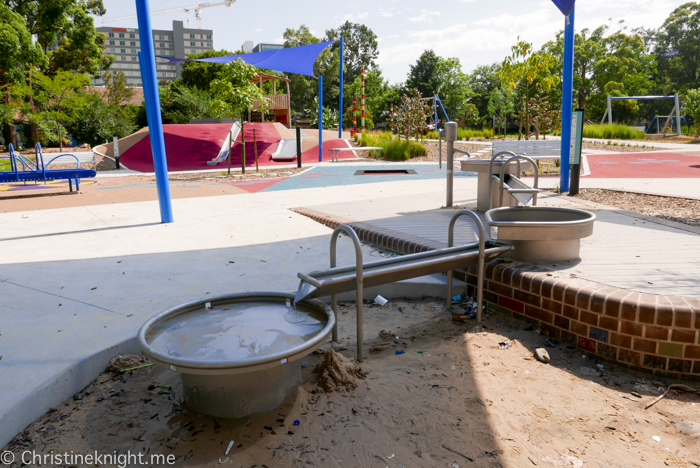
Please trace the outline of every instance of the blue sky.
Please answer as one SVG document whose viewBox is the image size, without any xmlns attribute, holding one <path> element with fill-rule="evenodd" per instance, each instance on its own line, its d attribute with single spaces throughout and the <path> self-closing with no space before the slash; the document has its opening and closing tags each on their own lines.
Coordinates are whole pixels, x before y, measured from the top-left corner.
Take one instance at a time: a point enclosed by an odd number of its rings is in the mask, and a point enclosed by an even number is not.
<svg viewBox="0 0 700 468">
<path fill-rule="evenodd" d="M 459 58 L 466 73 L 478 66 L 503 60 L 518 37 L 539 46 L 555 37 L 556 32 L 564 27 L 564 18 L 550 0 L 443 0 L 439 2 L 412 0 L 305 0 L 301 1 L 263 0 L 238 0 L 231 7 L 222 6 L 203 9 L 203 28 L 214 29 L 214 48 L 236 50 L 247 40 L 258 42 L 281 42 L 284 29 L 307 25 L 316 36 L 323 36 L 326 29 L 334 28 L 346 20 L 365 24 L 378 35 L 380 54 L 378 64 L 391 82 L 404 81 L 410 67 L 425 49 L 433 49 L 439 56 Z M 608 23 L 612 30 L 637 27 L 658 28 L 673 10 L 686 1 L 682 0 L 577 0 L 576 29 L 596 27 Z M 136 19 L 102 24 L 101 20 L 135 13 L 135 1 L 103 0 L 108 13 L 103 17 L 96 19 L 95 26 L 114 26 L 137 27 Z M 181 20 L 195 28 L 194 12 L 183 12 L 152 17 L 154 29 L 170 29 L 173 20 Z M 151 11 L 193 5 L 195 0 L 151 0 Z"/>
</svg>

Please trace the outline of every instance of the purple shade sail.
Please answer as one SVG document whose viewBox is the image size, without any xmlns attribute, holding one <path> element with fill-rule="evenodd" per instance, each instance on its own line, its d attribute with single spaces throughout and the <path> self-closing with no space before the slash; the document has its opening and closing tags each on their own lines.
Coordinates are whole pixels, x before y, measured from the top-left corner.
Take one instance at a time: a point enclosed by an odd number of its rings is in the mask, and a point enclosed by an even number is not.
<svg viewBox="0 0 700 468">
<path fill-rule="evenodd" d="M 566 16 L 570 14 L 573 9 L 575 2 L 575 0 L 552 0 L 552 1 L 562 13 Z"/>
<path fill-rule="evenodd" d="M 245 62 L 258 68 L 268 69 L 286 73 L 291 73 L 314 77 L 313 66 L 319 54 L 335 41 L 328 41 L 315 44 L 254 53 L 233 55 L 192 60 L 163 56 L 157 57 L 166 59 L 172 62 L 178 62 L 193 61 L 224 64 L 228 63 L 240 58 Z"/>
</svg>

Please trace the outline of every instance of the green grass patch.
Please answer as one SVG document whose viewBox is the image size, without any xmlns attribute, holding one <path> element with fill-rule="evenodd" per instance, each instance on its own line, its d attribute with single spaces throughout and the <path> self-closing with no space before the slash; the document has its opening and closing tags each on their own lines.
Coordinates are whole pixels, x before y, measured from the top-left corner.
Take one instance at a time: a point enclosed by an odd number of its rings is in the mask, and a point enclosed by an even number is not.
<svg viewBox="0 0 700 468">
<path fill-rule="evenodd" d="M 426 148 L 420 143 L 415 141 L 400 140 L 393 138 L 391 132 L 365 132 L 364 134 L 355 136 L 360 146 L 371 147 L 380 147 L 384 150 L 379 154 L 385 159 L 395 161 L 406 160 L 415 157 L 423 156 L 427 154 Z"/>
<path fill-rule="evenodd" d="M 646 136 L 644 131 L 620 124 L 586 124 L 583 129 L 583 135 L 585 138 L 608 139 L 623 139 L 627 140 L 640 139 L 644 139 Z"/>
<path fill-rule="evenodd" d="M 0 158 L 0 172 L 7 172 L 11 171 L 11 163 L 9 159 L 10 158 Z"/>
</svg>

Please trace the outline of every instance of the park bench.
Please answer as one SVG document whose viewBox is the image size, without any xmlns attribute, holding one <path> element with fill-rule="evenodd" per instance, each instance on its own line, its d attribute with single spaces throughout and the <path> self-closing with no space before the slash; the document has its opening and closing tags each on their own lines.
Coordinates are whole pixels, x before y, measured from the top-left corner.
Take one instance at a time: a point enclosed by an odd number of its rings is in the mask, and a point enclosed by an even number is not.
<svg viewBox="0 0 700 468">
<path fill-rule="evenodd" d="M 359 151 L 366 151 L 370 152 L 370 157 L 373 150 L 375 155 L 378 160 L 378 152 L 384 149 L 381 147 L 354 147 L 352 148 L 331 148 L 330 150 L 332 154 L 332 161 L 338 161 L 338 153 L 341 152 L 350 151 L 354 152 Z"/>
<path fill-rule="evenodd" d="M 515 140 L 513 141 L 494 141 L 492 144 L 492 156 L 504 151 L 510 151 L 518 155 L 524 155 L 534 160 L 539 165 L 540 160 L 561 160 L 561 140 Z M 590 173 L 587 159 L 585 155 L 581 155 L 581 175 L 586 175 Z"/>
</svg>

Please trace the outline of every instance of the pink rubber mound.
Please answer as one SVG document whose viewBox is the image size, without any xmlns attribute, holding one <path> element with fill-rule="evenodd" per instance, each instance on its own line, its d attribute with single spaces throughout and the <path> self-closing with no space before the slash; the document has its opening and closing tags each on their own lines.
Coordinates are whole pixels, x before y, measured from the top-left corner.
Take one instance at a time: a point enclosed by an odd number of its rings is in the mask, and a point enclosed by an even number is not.
<svg viewBox="0 0 700 468">
<path fill-rule="evenodd" d="M 233 124 L 167 124 L 163 126 L 166 155 L 169 171 L 199 170 L 208 168 L 207 162 L 215 158 L 218 154 Z M 126 151 L 120 157 L 121 162 L 130 169 L 142 172 L 154 172 L 150 135 L 148 135 Z"/>
</svg>

